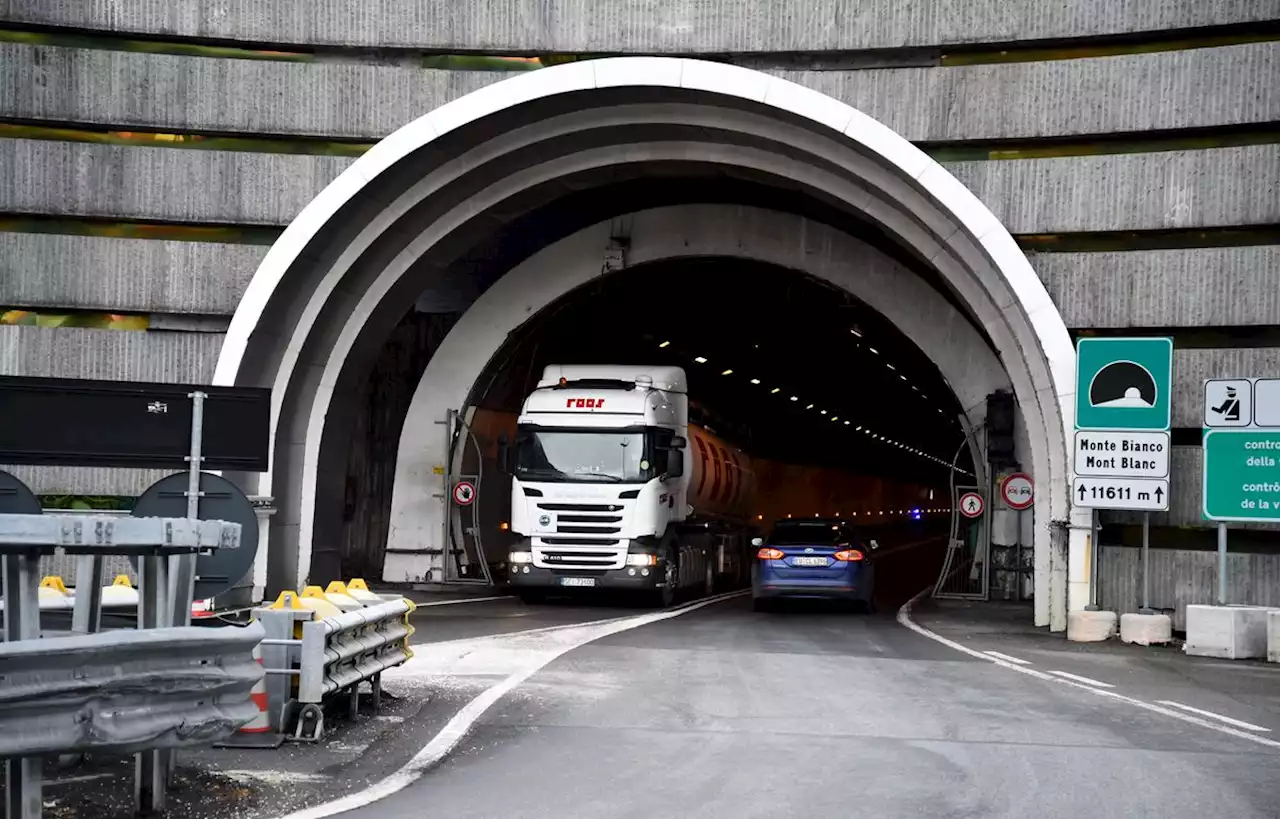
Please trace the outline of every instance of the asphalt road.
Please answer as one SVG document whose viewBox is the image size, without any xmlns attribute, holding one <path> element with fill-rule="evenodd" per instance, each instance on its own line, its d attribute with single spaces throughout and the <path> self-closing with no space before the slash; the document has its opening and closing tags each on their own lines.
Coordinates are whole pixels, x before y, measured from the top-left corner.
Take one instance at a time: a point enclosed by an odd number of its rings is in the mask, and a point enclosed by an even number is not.
<svg viewBox="0 0 1280 819">
<path fill-rule="evenodd" d="M 968 817 L 1129 819 L 1133 817 L 1275 819 L 1280 798 L 1280 752 L 1146 713 L 1086 692 L 1033 679 L 968 656 L 906 629 L 889 613 L 867 616 L 810 606 L 756 615 L 742 597 L 588 643 L 557 658 L 488 711 L 450 757 L 406 789 L 343 817 L 419 819 L 425 806 L 452 819 L 694 816 L 717 817 Z"/>
</svg>

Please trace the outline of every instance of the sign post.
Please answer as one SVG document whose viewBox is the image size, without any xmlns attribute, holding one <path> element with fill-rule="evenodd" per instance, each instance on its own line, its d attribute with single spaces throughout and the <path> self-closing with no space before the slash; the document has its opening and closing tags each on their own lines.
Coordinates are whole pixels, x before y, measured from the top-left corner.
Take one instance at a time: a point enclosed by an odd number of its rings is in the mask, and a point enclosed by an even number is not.
<svg viewBox="0 0 1280 819">
<path fill-rule="evenodd" d="M 1130 337 L 1126 338 L 1081 338 L 1077 344 L 1076 411 L 1073 456 L 1072 503 L 1092 510 L 1090 610 L 1098 610 L 1099 555 L 1097 509 L 1143 511 L 1143 613 L 1148 612 L 1145 590 L 1148 586 L 1149 512 L 1169 509 L 1169 480 L 1173 342 L 1168 337 Z"/>
<path fill-rule="evenodd" d="M 1226 567 L 1228 522 L 1280 523 L 1280 378 L 1241 378 L 1237 379 L 1209 379 L 1204 382 L 1202 498 L 1203 517 L 1218 523 L 1218 564 L 1217 605 L 1227 605 Z"/>
</svg>

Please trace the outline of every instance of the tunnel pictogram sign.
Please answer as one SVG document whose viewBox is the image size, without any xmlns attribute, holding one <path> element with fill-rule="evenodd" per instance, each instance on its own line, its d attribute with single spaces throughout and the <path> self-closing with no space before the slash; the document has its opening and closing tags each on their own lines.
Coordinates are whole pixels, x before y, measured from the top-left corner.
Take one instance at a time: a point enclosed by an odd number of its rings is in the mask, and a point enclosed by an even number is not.
<svg viewBox="0 0 1280 819">
<path fill-rule="evenodd" d="M 477 494 L 474 484 L 469 481 L 459 481 L 453 488 L 452 496 L 455 503 L 460 506 L 468 506 L 474 502 Z"/>
<path fill-rule="evenodd" d="M 959 507 L 961 514 L 968 518 L 976 518 L 982 515 L 985 505 L 982 496 L 974 492 L 968 492 L 961 496 L 959 500 Z"/>
<path fill-rule="evenodd" d="M 1077 345 L 1076 428 L 1092 430 L 1139 430 L 1162 431 L 1169 429 L 1171 420 L 1172 340 L 1166 337 L 1130 337 L 1126 338 L 1081 338 Z"/>
</svg>

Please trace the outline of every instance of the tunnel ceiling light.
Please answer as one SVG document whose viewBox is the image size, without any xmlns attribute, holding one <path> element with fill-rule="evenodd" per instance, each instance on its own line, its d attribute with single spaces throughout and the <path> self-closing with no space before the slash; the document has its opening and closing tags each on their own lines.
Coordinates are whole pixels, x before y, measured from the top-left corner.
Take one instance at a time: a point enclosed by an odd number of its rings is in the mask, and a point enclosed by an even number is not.
<svg viewBox="0 0 1280 819">
<path fill-rule="evenodd" d="M 753 379 L 750 379 L 750 383 L 754 385 L 758 385 L 761 383 L 759 379 L 755 378 L 751 378 Z"/>
<path fill-rule="evenodd" d="M 725 369 L 727 370 L 722 371 L 721 375 L 723 376 L 727 376 L 732 374 L 734 370 L 730 369 Z"/>
<path fill-rule="evenodd" d="M 905 375 L 900 374 L 899 376 L 901 380 L 905 382 L 908 381 L 908 380 Z"/>
<path fill-rule="evenodd" d="M 825 415 L 827 414 L 827 410 L 823 409 L 821 411 L 820 409 L 820 414 Z"/>
<path fill-rule="evenodd" d="M 780 392 L 780 388 L 775 388 L 770 391 L 770 394 L 776 394 Z"/>
<path fill-rule="evenodd" d="M 834 422 L 839 420 L 838 417 L 839 416 L 832 416 L 831 421 Z"/>
<path fill-rule="evenodd" d="M 862 333 L 856 328 L 850 328 L 850 332 L 857 337 L 862 338 Z"/>
<path fill-rule="evenodd" d="M 815 405 L 814 404 L 810 404 L 805 407 L 806 410 L 813 409 Z M 792 400 L 796 400 L 793 396 Z"/>
<path fill-rule="evenodd" d="M 893 365 L 886 362 L 886 367 L 892 371 L 896 371 L 896 369 Z"/>
<path fill-rule="evenodd" d="M 850 425 L 851 423 L 850 421 L 846 420 L 845 422 L 844 420 L 844 425 Z"/>
<path fill-rule="evenodd" d="M 671 342 L 669 341 L 664 341 L 659 344 L 659 348 L 665 348 L 669 346 L 670 346 Z"/>
<path fill-rule="evenodd" d="M 798 397 L 793 395 L 790 398 L 791 401 L 794 402 L 798 401 Z"/>
<path fill-rule="evenodd" d="M 866 348 L 872 353 L 875 354 L 879 354 L 877 350 L 873 347 L 868 346 L 870 347 Z"/>
<path fill-rule="evenodd" d="M 707 359 L 704 357 L 698 356 L 693 359 L 697 363 L 702 364 L 707 362 Z"/>
</svg>

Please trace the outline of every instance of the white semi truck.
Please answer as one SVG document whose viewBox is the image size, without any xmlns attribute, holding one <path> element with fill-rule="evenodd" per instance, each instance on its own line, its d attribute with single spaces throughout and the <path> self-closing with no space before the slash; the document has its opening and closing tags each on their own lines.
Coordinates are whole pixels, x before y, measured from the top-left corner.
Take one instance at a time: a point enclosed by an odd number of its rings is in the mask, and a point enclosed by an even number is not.
<svg viewBox="0 0 1280 819">
<path fill-rule="evenodd" d="M 600 589 L 644 593 L 657 605 L 668 606 L 684 594 L 745 585 L 749 579 L 755 483 L 749 456 L 688 421 L 687 379 L 682 368 L 666 366 L 554 366 L 546 367 L 536 388 L 525 400 L 517 422 L 515 441 L 500 442 L 500 465 L 511 477 L 511 532 L 517 537 L 508 557 L 508 583 L 526 600 Z"/>
</svg>

